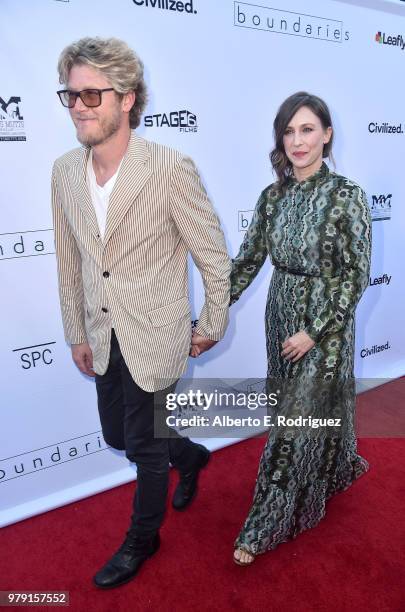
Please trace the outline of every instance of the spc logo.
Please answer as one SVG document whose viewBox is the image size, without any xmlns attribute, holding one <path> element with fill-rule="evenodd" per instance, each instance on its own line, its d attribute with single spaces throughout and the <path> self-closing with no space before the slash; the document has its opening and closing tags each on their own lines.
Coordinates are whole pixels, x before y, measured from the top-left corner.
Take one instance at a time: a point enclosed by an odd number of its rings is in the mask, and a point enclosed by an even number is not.
<svg viewBox="0 0 405 612">
<path fill-rule="evenodd" d="M 47 343 L 14 349 L 13 352 L 20 354 L 21 367 L 25 370 L 29 370 L 29 369 L 44 365 L 48 366 L 53 363 L 52 351 L 50 346 L 56 344 L 56 342 L 47 342 Z"/>
<path fill-rule="evenodd" d="M 198 128 L 196 115 L 187 110 L 182 110 L 178 111 L 174 111 L 167 113 L 149 115 L 144 117 L 144 123 L 145 127 L 156 127 L 160 128 L 163 127 L 178 128 L 180 132 L 197 132 Z"/>
</svg>

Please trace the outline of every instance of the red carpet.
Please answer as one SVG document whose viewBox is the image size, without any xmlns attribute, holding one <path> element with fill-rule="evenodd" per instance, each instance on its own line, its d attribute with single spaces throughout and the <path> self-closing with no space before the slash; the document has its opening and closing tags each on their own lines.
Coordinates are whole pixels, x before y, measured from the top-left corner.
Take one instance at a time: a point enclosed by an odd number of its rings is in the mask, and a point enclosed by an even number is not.
<svg viewBox="0 0 405 612">
<path fill-rule="evenodd" d="M 405 612 L 405 440 L 399 438 L 359 439 L 359 451 L 370 463 L 370 471 L 345 492 L 328 501 L 326 518 L 314 529 L 301 534 L 292 542 L 280 545 L 275 551 L 259 557 L 251 568 L 240 568 L 232 562 L 232 544 L 249 507 L 260 454 L 264 438 L 246 441 L 216 452 L 207 470 L 203 471 L 198 498 L 186 512 L 177 514 L 170 506 L 161 532 L 162 546 L 156 556 L 147 562 L 135 580 L 122 587 L 109 591 L 97 591 L 90 578 L 120 544 L 127 527 L 134 485 L 126 485 L 5 528 L 0 533 L 0 590 L 62 590 L 70 592 L 70 610 L 103 612 L 136 611 L 212 611 L 321 612 L 326 611 Z M 379 407 L 384 414 L 396 407 L 397 414 L 405 410 L 405 377 L 359 397 L 358 410 L 361 419 L 366 418 L 368 409 Z M 174 471 L 171 476 L 171 492 L 176 481 Z"/>
</svg>

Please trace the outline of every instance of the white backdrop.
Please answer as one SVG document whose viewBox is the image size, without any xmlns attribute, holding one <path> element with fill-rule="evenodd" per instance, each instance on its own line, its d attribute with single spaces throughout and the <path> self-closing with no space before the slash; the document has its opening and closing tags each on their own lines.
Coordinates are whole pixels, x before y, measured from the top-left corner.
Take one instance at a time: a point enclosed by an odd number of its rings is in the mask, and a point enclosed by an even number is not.
<svg viewBox="0 0 405 612">
<path fill-rule="evenodd" d="M 230 253 L 235 255 L 260 191 L 273 180 L 267 156 L 272 145 L 272 121 L 280 103 L 293 92 L 304 89 L 323 97 L 329 103 L 334 118 L 336 171 L 357 181 L 366 191 L 373 211 L 373 259 L 370 285 L 357 311 L 356 376 L 373 379 L 397 377 L 405 373 L 404 283 L 402 277 L 405 219 L 403 170 L 405 131 L 403 104 L 403 64 L 405 56 L 405 5 L 401 0 L 342 2 L 331 0 L 255 0 L 255 4 L 230 0 L 197 0 L 178 2 L 148 0 L 1 0 L 0 51 L 3 58 L 0 85 L 1 224 L 0 229 L 0 359 L 0 527 L 135 478 L 135 471 L 121 454 L 106 448 L 100 433 L 94 383 L 82 377 L 72 363 L 60 320 L 50 204 L 50 171 L 54 159 L 77 144 L 69 116 L 57 99 L 56 59 L 64 46 L 85 35 L 115 36 L 126 40 L 144 60 L 150 95 L 146 121 L 138 131 L 142 136 L 177 148 L 194 158 L 222 221 Z M 187 377 L 265 377 L 264 305 L 271 269 L 267 263 L 252 286 L 232 309 L 230 327 L 225 339 L 212 351 L 189 365 Z M 202 284 L 194 268 L 190 274 L 195 318 L 202 303 Z M 171 113 L 188 110 L 188 127 L 168 126 Z M 207 445 L 215 449 L 233 440 L 209 440 Z"/>
</svg>

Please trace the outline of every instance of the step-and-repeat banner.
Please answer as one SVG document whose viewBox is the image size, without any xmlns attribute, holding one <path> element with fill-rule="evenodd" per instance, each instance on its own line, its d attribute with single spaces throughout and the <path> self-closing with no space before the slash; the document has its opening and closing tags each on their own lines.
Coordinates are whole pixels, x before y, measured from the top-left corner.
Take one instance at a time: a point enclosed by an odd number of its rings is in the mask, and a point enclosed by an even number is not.
<svg viewBox="0 0 405 612">
<path fill-rule="evenodd" d="M 260 191 L 273 180 L 267 155 L 272 147 L 272 122 L 280 102 L 295 91 L 306 90 L 323 97 L 330 106 L 334 118 L 336 171 L 358 182 L 367 192 L 373 219 L 373 257 L 370 281 L 357 313 L 356 376 L 371 379 L 395 378 L 405 373 L 404 283 L 403 279 L 405 207 L 404 159 L 405 127 L 402 78 L 405 58 L 405 3 L 375 0 L 369 9 L 363 3 L 328 0 L 256 0 L 252 2 L 203 0 L 2 0 L 0 27 L 1 76 L 0 81 L 0 160 L 1 166 L 0 289 L 0 525 L 4 525 L 133 479 L 136 472 L 122 454 L 106 447 L 100 432 L 94 382 L 81 375 L 71 361 L 70 350 L 64 340 L 59 309 L 50 199 L 50 173 L 54 159 L 78 144 L 68 113 L 58 102 L 56 63 L 63 46 L 85 35 L 114 36 L 126 40 L 144 60 L 150 97 L 139 135 L 179 149 L 194 158 L 223 225 L 230 253 L 236 255 Z M 190 360 L 187 378 L 258 378 L 266 376 L 264 306 L 272 267 L 267 263 L 249 290 L 232 309 L 230 327 L 224 340 L 199 360 Z M 195 319 L 204 300 L 201 279 L 191 264 L 190 281 Z M 207 441 L 209 448 L 217 448 L 233 441 L 220 439 Z"/>
</svg>

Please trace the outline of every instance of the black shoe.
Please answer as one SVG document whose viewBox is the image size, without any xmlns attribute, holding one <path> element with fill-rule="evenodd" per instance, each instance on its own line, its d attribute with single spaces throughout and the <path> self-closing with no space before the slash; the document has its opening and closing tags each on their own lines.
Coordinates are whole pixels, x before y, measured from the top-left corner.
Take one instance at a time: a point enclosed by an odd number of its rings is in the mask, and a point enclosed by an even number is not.
<svg viewBox="0 0 405 612">
<path fill-rule="evenodd" d="M 159 549 L 160 543 L 160 539 L 158 531 L 153 538 L 144 539 L 136 535 L 130 530 L 120 548 L 99 572 L 94 576 L 93 581 L 97 587 L 105 589 L 119 586 L 131 580 L 136 574 L 145 560 L 152 555 Z"/>
<path fill-rule="evenodd" d="M 180 480 L 173 495 L 172 506 L 177 510 L 183 510 L 188 506 L 194 497 L 197 491 L 198 476 L 201 469 L 206 466 L 210 458 L 210 451 L 198 443 L 199 456 L 193 468 L 187 473 L 180 473 Z"/>
</svg>

